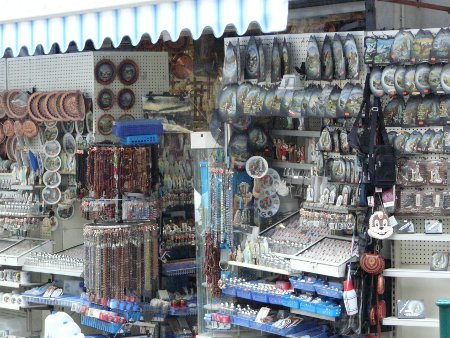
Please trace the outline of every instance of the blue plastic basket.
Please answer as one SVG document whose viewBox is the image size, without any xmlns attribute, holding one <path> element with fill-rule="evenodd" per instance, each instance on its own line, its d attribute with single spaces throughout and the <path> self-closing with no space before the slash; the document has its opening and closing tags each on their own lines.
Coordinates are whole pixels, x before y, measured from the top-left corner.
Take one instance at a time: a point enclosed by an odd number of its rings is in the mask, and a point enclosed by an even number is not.
<svg viewBox="0 0 450 338">
<path fill-rule="evenodd" d="M 241 288 L 237 288 L 236 291 L 236 295 L 237 297 L 247 299 L 252 300 L 252 294 L 250 290 Z"/>
<path fill-rule="evenodd" d="M 313 277 L 301 277 L 300 275 L 298 279 L 296 279 L 290 278 L 291 285 L 296 289 L 302 290 L 308 292 L 315 292 L 315 285 L 318 285 L 323 284 L 323 281 L 317 279 Z M 302 281 L 303 278 L 306 281 Z"/>
<path fill-rule="evenodd" d="M 282 305 L 282 303 L 283 299 L 281 295 L 273 294 L 268 294 L 268 302 L 271 304 L 278 305 Z"/>
<path fill-rule="evenodd" d="M 252 300 L 265 303 L 268 303 L 268 294 L 264 292 L 253 291 L 251 292 L 252 296 Z"/>
<path fill-rule="evenodd" d="M 340 317 L 341 313 L 341 307 L 338 305 L 331 303 L 320 303 L 316 304 L 316 313 L 319 314 L 331 317 Z"/>
<path fill-rule="evenodd" d="M 303 301 L 301 301 L 300 304 L 300 309 L 305 311 L 315 313 L 316 311 L 316 303 L 309 302 Z"/>
<path fill-rule="evenodd" d="M 154 144 L 158 144 L 160 139 L 159 135 L 153 134 L 149 135 L 143 135 L 131 136 L 121 137 L 119 142 L 123 145 L 137 145 Z"/>
<path fill-rule="evenodd" d="M 329 282 L 327 287 L 327 284 L 315 284 L 314 286 L 317 293 L 319 295 L 325 296 L 338 299 L 342 299 L 343 297 L 343 287 L 342 283 L 330 282 Z"/>
<path fill-rule="evenodd" d="M 246 327 L 250 327 L 250 320 L 239 316 L 234 315 L 232 316 L 231 317 L 231 322 L 232 324 Z M 253 320 L 252 322 L 254 322 Z"/>
<path fill-rule="evenodd" d="M 91 327 L 101 331 L 106 332 L 112 334 L 123 333 L 127 333 L 130 331 L 123 329 L 123 324 L 112 323 L 99 320 L 100 319 L 85 316 L 81 316 L 81 323 L 82 325 Z"/>
<path fill-rule="evenodd" d="M 236 297 L 236 290 L 238 290 L 234 287 L 227 286 L 221 290 L 222 292 L 222 294 L 228 295 L 234 297 Z"/>
<path fill-rule="evenodd" d="M 282 305 L 291 308 L 299 308 L 299 301 L 297 297 L 292 297 L 288 295 L 282 297 Z"/>
<path fill-rule="evenodd" d="M 160 120 L 152 119 L 137 119 L 139 120 L 116 121 L 113 122 L 113 134 L 118 137 L 132 136 L 141 135 L 153 135 L 151 134 L 162 135 L 163 133 L 163 126 Z"/>
</svg>

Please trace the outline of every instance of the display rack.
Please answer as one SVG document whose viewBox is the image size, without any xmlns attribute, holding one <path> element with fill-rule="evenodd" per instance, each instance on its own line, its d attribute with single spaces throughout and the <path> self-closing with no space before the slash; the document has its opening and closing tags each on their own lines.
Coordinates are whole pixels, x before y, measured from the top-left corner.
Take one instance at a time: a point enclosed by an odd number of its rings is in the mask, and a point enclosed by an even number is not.
<svg viewBox="0 0 450 338">
<path fill-rule="evenodd" d="M 17 266 L 23 266 L 26 258 L 26 255 L 32 252 L 38 252 L 42 251 L 49 252 L 52 250 L 52 244 L 50 240 L 32 239 L 26 238 L 21 240 L 14 245 L 0 251 L 0 265 Z M 25 245 L 26 240 L 32 242 L 30 246 L 23 249 L 16 253 L 13 253 L 12 250 L 20 245 Z"/>
</svg>

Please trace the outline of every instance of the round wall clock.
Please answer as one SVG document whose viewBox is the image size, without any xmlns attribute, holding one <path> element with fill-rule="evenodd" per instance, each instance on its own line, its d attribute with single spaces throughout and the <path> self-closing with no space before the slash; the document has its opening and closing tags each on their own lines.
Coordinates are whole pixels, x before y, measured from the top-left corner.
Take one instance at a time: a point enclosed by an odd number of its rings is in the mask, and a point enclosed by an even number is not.
<svg viewBox="0 0 450 338">
<path fill-rule="evenodd" d="M 116 76 L 116 70 L 115 66 L 113 62 L 107 59 L 103 59 L 96 64 L 94 72 L 95 72 L 95 77 L 97 81 L 101 84 L 105 85 L 109 84 L 113 82 Z"/>
<path fill-rule="evenodd" d="M 134 106 L 135 100 L 135 96 L 133 91 L 127 88 L 121 90 L 118 94 L 118 99 L 117 97 L 119 107 L 124 110 L 128 110 L 132 108 Z"/>
<path fill-rule="evenodd" d="M 173 75 L 177 78 L 180 79 L 185 79 L 189 77 L 192 73 L 193 69 L 193 61 L 190 55 L 189 55 L 185 53 L 180 53 L 176 55 L 175 56 L 171 63 L 171 67 Z"/>
<path fill-rule="evenodd" d="M 139 68 L 137 64 L 133 61 L 129 59 L 126 59 L 121 62 L 119 66 L 118 71 L 119 78 L 122 83 L 126 85 L 130 85 L 134 84 L 137 80 L 139 76 Z"/>
<path fill-rule="evenodd" d="M 111 109 L 114 104 L 115 97 L 114 96 L 113 92 L 109 89 L 105 88 L 100 91 L 97 97 L 97 103 L 100 109 L 104 110 L 108 110 Z"/>
</svg>

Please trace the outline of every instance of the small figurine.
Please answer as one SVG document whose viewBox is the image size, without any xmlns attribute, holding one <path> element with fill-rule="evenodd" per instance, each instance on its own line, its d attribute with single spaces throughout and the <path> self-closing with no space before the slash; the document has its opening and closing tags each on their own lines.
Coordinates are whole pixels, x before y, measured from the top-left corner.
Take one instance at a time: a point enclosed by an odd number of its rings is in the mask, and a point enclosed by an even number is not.
<svg viewBox="0 0 450 338">
<path fill-rule="evenodd" d="M 314 200 L 314 193 L 313 189 L 311 185 L 308 185 L 308 186 L 306 194 L 306 201 L 309 202 L 313 202 Z"/>
</svg>

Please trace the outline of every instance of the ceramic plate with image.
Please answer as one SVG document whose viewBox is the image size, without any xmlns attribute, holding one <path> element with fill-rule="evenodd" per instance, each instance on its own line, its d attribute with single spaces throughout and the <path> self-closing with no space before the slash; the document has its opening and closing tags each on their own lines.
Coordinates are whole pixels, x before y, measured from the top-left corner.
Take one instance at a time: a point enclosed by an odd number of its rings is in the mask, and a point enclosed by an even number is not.
<svg viewBox="0 0 450 338">
<path fill-rule="evenodd" d="M 50 172 L 54 172 L 58 171 L 61 167 L 61 158 L 58 156 L 54 157 L 46 157 L 44 161 L 44 169 Z"/>
<path fill-rule="evenodd" d="M 264 189 L 263 192 L 263 197 L 259 199 L 256 200 L 256 206 L 259 213 L 261 217 L 265 218 L 269 218 L 273 216 L 278 212 L 280 205 L 280 200 L 277 194 L 270 189 Z"/>
<path fill-rule="evenodd" d="M 62 122 L 61 126 L 64 133 L 73 133 L 74 129 L 75 129 L 75 125 L 74 121 L 68 121 L 66 122 Z"/>
<path fill-rule="evenodd" d="M 43 133 L 44 139 L 45 142 L 50 141 L 56 140 L 58 136 L 58 129 L 55 125 L 54 127 L 46 127 Z"/>
<path fill-rule="evenodd" d="M 396 67 L 394 66 L 387 66 L 383 71 L 381 77 L 381 84 L 383 89 L 386 94 L 390 95 L 394 95 L 396 91 L 395 89 L 394 76 L 396 71 Z"/>
<path fill-rule="evenodd" d="M 418 66 L 417 66 L 415 74 L 415 83 L 416 87 L 422 95 L 423 94 L 427 94 L 430 92 L 430 88 L 429 77 L 431 69 L 429 65 L 427 64 L 422 64 Z"/>
<path fill-rule="evenodd" d="M 446 65 L 445 66 L 441 73 L 441 85 L 446 94 L 450 94 L 450 63 Z"/>
<path fill-rule="evenodd" d="M 52 205 L 57 204 L 61 198 L 61 193 L 60 189 L 56 187 L 56 188 L 45 187 L 42 191 L 42 197 L 45 203 Z"/>
<path fill-rule="evenodd" d="M 47 157 L 54 157 L 58 156 L 61 150 L 61 146 L 59 142 L 55 140 L 51 141 L 49 141 L 45 142 L 44 147 L 44 152 Z"/>
<path fill-rule="evenodd" d="M 75 139 L 72 134 L 66 133 L 63 137 L 62 144 L 63 142 L 63 151 L 67 154 L 75 154 L 76 150 L 77 150 L 76 146 L 76 142 Z"/>
<path fill-rule="evenodd" d="M 133 60 L 127 59 L 123 61 L 119 64 L 118 71 L 119 78 L 122 83 L 126 85 L 130 85 L 134 84 L 137 80 L 139 76 L 139 67 Z"/>
<path fill-rule="evenodd" d="M 46 187 L 53 188 L 58 187 L 61 183 L 61 175 L 57 172 L 50 171 L 46 171 L 43 176 L 43 183 L 44 183 Z"/>
<path fill-rule="evenodd" d="M 57 214 L 60 219 L 68 220 L 69 219 L 73 216 L 74 212 L 74 209 L 73 204 L 60 203 L 58 206 L 57 210 Z"/>
<path fill-rule="evenodd" d="M 104 88 L 98 94 L 97 99 L 97 103 L 100 109 L 105 110 L 107 110 L 111 109 L 114 104 L 115 100 L 115 98 L 114 94 L 110 89 Z"/>
<path fill-rule="evenodd" d="M 75 129 L 77 134 L 83 134 L 84 132 L 85 126 L 84 119 L 82 120 L 76 121 L 75 124 Z"/>
<path fill-rule="evenodd" d="M 266 175 L 262 178 L 262 184 L 264 189 L 268 189 L 272 191 L 272 192 L 276 192 L 281 182 L 280 176 L 278 172 L 275 170 L 271 168 L 269 168 Z"/>
<path fill-rule="evenodd" d="M 118 94 L 118 99 L 117 97 L 119 107 L 124 110 L 128 110 L 132 108 L 134 106 L 135 100 L 135 96 L 133 91 L 127 88 L 121 90 Z"/>
<path fill-rule="evenodd" d="M 116 70 L 115 66 L 113 62 L 107 59 L 103 59 L 96 64 L 94 72 L 95 76 L 95 79 L 101 84 L 106 85 L 111 83 L 114 81 L 116 74 Z"/>
<path fill-rule="evenodd" d="M 111 114 L 103 114 L 98 120 L 97 124 L 97 128 L 100 134 L 105 135 L 109 135 L 112 133 L 113 123 L 115 119 L 114 118 Z"/>
<path fill-rule="evenodd" d="M 259 156 L 254 156 L 250 158 L 249 158 L 246 163 L 246 171 L 249 176 L 253 178 L 258 179 L 263 177 L 267 174 L 268 170 L 268 164 L 267 162 L 263 157 Z"/>
<path fill-rule="evenodd" d="M 93 114 L 92 112 L 88 112 L 86 115 L 86 126 L 88 133 L 92 133 L 94 128 L 94 119 Z"/>
<path fill-rule="evenodd" d="M 125 114 L 121 115 L 118 119 L 118 121 L 126 121 L 135 120 L 134 116 L 130 114 Z"/>
<path fill-rule="evenodd" d="M 93 133 L 88 133 L 86 137 L 86 141 L 88 145 L 88 146 L 95 143 L 95 135 L 94 137 Z"/>
<path fill-rule="evenodd" d="M 82 134 L 77 134 L 75 139 L 76 143 L 76 146 L 77 150 L 83 150 L 87 149 L 87 143 L 86 138 L 81 135 Z"/>
<path fill-rule="evenodd" d="M 396 69 L 394 76 L 394 84 L 397 94 L 401 96 L 405 96 L 407 94 L 404 83 L 404 80 L 406 69 L 404 66 L 397 66 Z"/>
<path fill-rule="evenodd" d="M 377 97 L 382 97 L 385 93 L 383 89 L 381 78 L 382 78 L 382 72 L 380 68 L 376 67 L 374 68 L 373 68 L 370 74 L 370 79 L 369 81 L 372 94 Z"/>
</svg>

